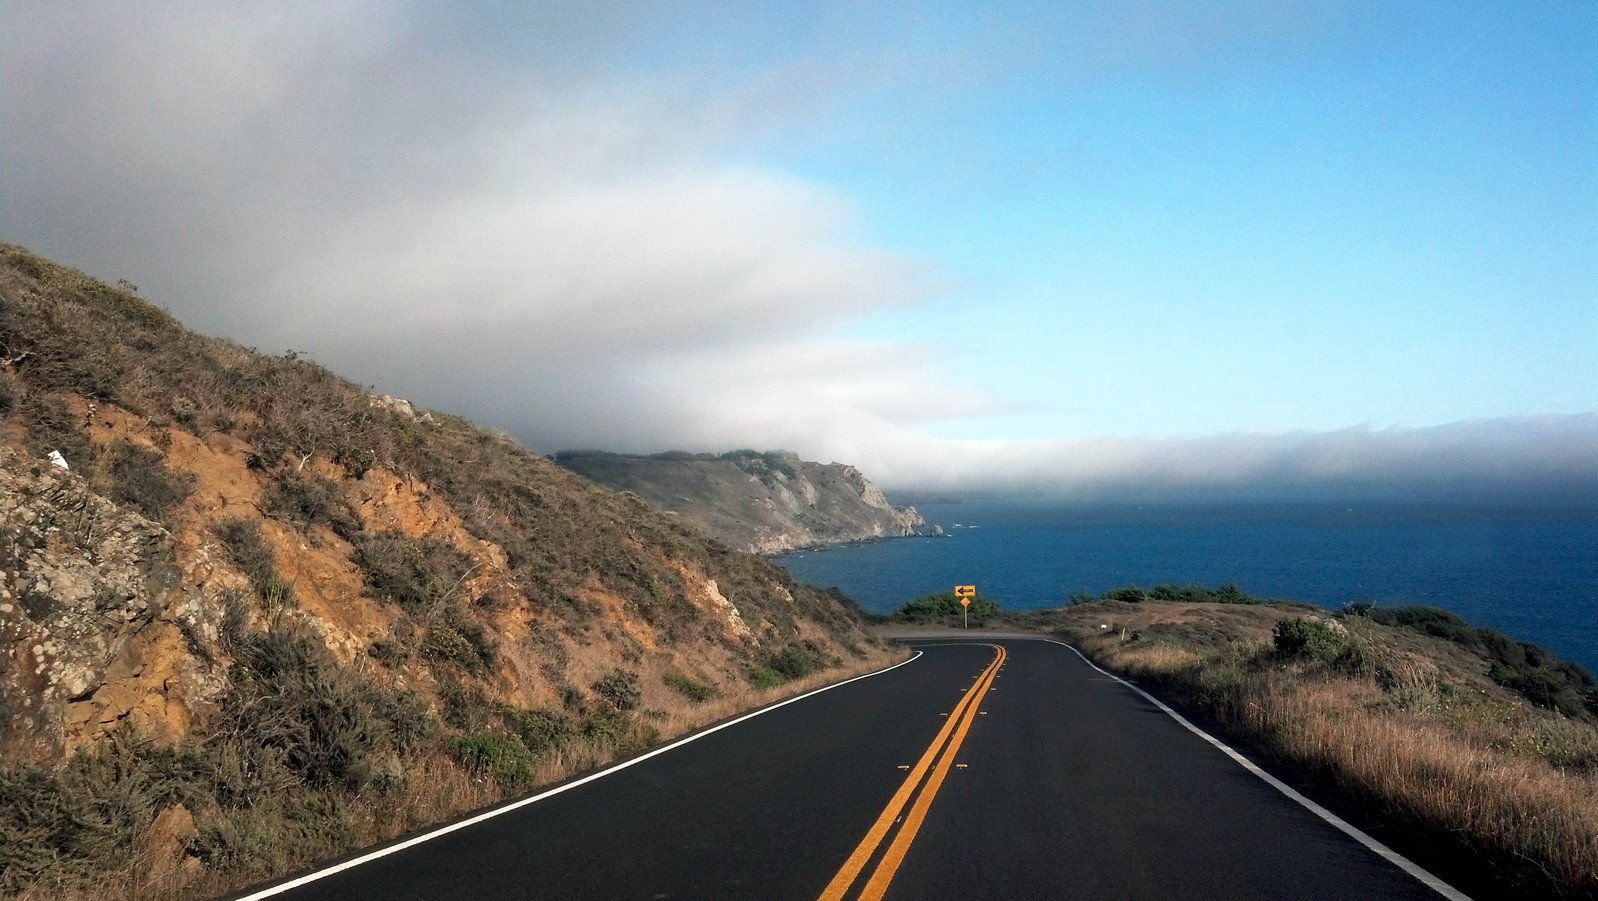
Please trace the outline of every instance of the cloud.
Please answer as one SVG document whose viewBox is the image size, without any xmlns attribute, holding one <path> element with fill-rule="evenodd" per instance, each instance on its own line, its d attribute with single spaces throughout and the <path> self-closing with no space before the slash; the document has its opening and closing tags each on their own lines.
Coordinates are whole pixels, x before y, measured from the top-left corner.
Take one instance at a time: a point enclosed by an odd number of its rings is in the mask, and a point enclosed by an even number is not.
<svg viewBox="0 0 1598 901">
<path fill-rule="evenodd" d="M 924 447 L 878 473 L 890 486 L 911 492 L 933 490 L 1039 497 L 1088 502 L 1314 501 L 1508 505 L 1598 510 L 1598 413 L 1564 416 L 1494 418 L 1423 428 L 1352 428 L 1338 431 L 1267 434 L 1241 433 L 1189 438 L 1115 438 L 1019 442 L 948 442 L 937 448 Z"/>
<path fill-rule="evenodd" d="M 1171 439 L 1113 438 L 1027 442 L 957 441 L 932 437 L 933 423 L 1007 411 L 1007 402 L 949 380 L 935 363 L 948 349 L 847 337 L 853 321 L 939 296 L 948 277 L 932 262 L 865 242 L 853 200 L 833 186 L 765 163 L 747 150 L 832 111 L 853 91 L 959 90 L 962 80 L 988 78 L 1014 35 L 1000 27 L 985 43 L 951 39 L 921 54 L 935 26 L 904 17 L 905 38 L 884 52 L 848 5 L 811 38 L 833 49 L 783 47 L 770 58 L 727 48 L 721 24 L 693 26 L 711 61 L 680 69 L 637 52 L 664 26 L 658 4 L 496 5 L 477 11 L 402 2 L 43 4 L 0 4 L 0 126 L 7 160 L 0 173 L 6 237 L 110 279 L 127 277 L 192 326 L 276 351 L 293 347 L 362 382 L 507 429 L 546 450 L 589 445 L 633 451 L 788 447 L 814 458 L 852 461 L 891 485 L 993 491 L 1044 490 L 1076 498 L 1424 493 L 1433 497 L 1482 493 L 1593 496 L 1598 445 L 1592 418 L 1499 421 L 1433 429 Z M 1206 48 L 1228 48 L 1264 29 L 1289 47 L 1325 24 L 1234 14 L 1156 16 L 1146 33 L 1124 27 L 1120 4 L 1109 4 L 1033 51 L 1103 72 L 1153 59 L 1184 70 L 1195 16 Z M 780 43 L 775 32 L 742 37 Z"/>
<path fill-rule="evenodd" d="M 294 347 L 365 383 L 492 422 L 545 447 L 781 443 L 844 423 L 862 435 L 945 411 L 989 406 L 972 392 L 943 384 L 904 347 L 840 339 L 851 319 L 936 296 L 944 278 L 931 263 L 861 242 L 851 201 L 828 186 L 738 156 L 738 136 L 770 127 L 769 80 L 795 77 L 790 66 L 743 86 L 706 91 L 708 78 L 654 77 L 613 63 L 615 50 L 649 15 L 621 7 L 597 17 L 474 20 L 398 3 L 253 7 L 197 2 L 155 6 L 7 4 L 4 121 L 10 160 L 2 177 L 10 237 L 110 278 L 127 276 L 193 326 L 275 350 Z"/>
</svg>

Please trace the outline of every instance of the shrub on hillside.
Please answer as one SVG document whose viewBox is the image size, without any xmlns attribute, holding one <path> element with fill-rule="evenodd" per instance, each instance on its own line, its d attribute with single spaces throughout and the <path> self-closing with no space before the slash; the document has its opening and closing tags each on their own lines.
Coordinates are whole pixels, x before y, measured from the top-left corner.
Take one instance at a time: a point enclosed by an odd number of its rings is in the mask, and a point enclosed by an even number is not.
<svg viewBox="0 0 1598 901">
<path fill-rule="evenodd" d="M 1234 584 L 1229 583 L 1213 589 L 1200 585 L 1160 584 L 1148 590 L 1133 584 L 1107 591 L 1100 597 L 1104 600 L 1138 603 L 1151 601 L 1234 604 L 1265 604 L 1265 599 L 1246 593 Z M 1090 602 L 1094 599 L 1085 595 L 1077 595 L 1070 600 L 1073 604 Z"/>
<path fill-rule="evenodd" d="M 1517 640 L 1494 629 L 1473 627 L 1461 617 L 1447 610 L 1424 606 L 1407 606 L 1369 612 L 1368 616 L 1378 622 L 1405 627 L 1464 646 L 1485 656 L 1489 662 L 1489 677 L 1540 706 L 1556 710 L 1568 716 L 1598 718 L 1598 687 L 1591 673 L 1578 664 L 1564 660 L 1539 645 Z"/>
<path fill-rule="evenodd" d="M 262 603 L 270 610 L 277 610 L 294 605 L 293 589 L 278 573 L 272 553 L 264 538 L 256 521 L 244 518 L 230 518 L 217 523 L 215 530 L 230 560 L 250 582 Z"/>
<path fill-rule="evenodd" d="M 386 531 L 360 537 L 355 542 L 355 560 L 365 573 L 367 586 L 377 596 L 391 599 L 409 608 L 419 608 L 450 597 L 460 586 L 472 568 L 471 559 L 452 544 L 437 538 L 412 538 L 399 531 Z"/>
<path fill-rule="evenodd" d="M 341 495 L 336 484 L 330 480 L 317 475 L 285 472 L 275 479 L 263 499 L 262 509 L 268 515 L 289 522 L 302 531 L 314 524 L 325 524 L 341 537 L 351 541 L 361 530 L 360 520 Z"/>
<path fill-rule="evenodd" d="M 43 457 L 53 450 L 59 451 L 71 467 L 82 470 L 93 458 L 93 446 L 88 436 L 78 424 L 78 418 L 61 395 L 29 390 L 18 405 L 20 418 L 27 433 L 28 446 L 34 455 Z"/>
<path fill-rule="evenodd" d="M 527 710 L 506 705 L 501 712 L 501 718 L 505 727 L 519 737 L 525 747 L 535 754 L 542 754 L 556 749 L 576 735 L 578 727 L 571 719 L 561 713 L 542 710 Z"/>
<path fill-rule="evenodd" d="M 637 708 L 642 698 L 637 673 L 619 670 L 593 683 L 592 688 L 596 695 L 617 712 L 626 712 Z"/>
<path fill-rule="evenodd" d="M 715 698 L 718 692 L 711 685 L 700 682 L 682 673 L 668 672 L 663 677 L 663 683 L 692 702 L 699 703 Z"/>
<path fill-rule="evenodd" d="M 467 616 L 456 603 L 442 602 L 429 612 L 427 633 L 421 644 L 422 654 L 432 660 L 455 663 L 470 671 L 482 673 L 491 670 L 498 661 L 498 648 L 481 624 Z"/>
<path fill-rule="evenodd" d="M 113 484 L 109 493 L 112 500 L 133 507 L 152 519 L 160 520 L 192 493 L 196 479 L 191 473 L 174 473 L 165 464 L 160 454 L 130 442 L 118 440 L 110 451 L 109 469 Z"/>
<path fill-rule="evenodd" d="M 530 784 L 534 778 L 536 761 L 532 753 L 517 736 L 483 732 L 472 732 L 452 740 L 451 750 L 456 759 L 468 768 L 492 777 L 504 787 L 514 789 Z"/>
<path fill-rule="evenodd" d="M 404 749 L 432 731 L 424 705 L 414 696 L 380 688 L 355 671 L 337 666 L 324 648 L 305 635 L 280 629 L 249 637 L 230 673 L 230 691 L 221 708 L 222 731 L 241 737 L 251 753 L 262 753 L 261 765 L 272 763 L 285 767 L 296 778 L 312 786 L 338 785 L 352 790 L 361 788 L 371 776 L 374 755 L 383 748 Z"/>
<path fill-rule="evenodd" d="M 1383 609 L 1374 609 L 1367 615 L 1376 622 L 1404 627 L 1426 634 L 1470 646 L 1477 645 L 1478 631 L 1456 613 L 1440 608 L 1418 605 Z"/>
<path fill-rule="evenodd" d="M 1368 647 L 1348 634 L 1347 629 L 1337 622 L 1315 618 L 1296 617 L 1279 621 L 1273 631 L 1273 643 L 1278 656 L 1288 659 L 1304 659 L 1316 661 L 1351 674 L 1373 674 L 1377 669 L 1374 655 Z"/>
</svg>

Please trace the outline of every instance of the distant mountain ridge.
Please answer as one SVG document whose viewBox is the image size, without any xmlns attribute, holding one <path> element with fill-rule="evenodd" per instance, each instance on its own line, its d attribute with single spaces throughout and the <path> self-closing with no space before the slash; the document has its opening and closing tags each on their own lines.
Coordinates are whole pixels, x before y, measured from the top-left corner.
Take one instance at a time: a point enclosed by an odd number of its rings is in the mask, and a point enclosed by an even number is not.
<svg viewBox="0 0 1598 901">
<path fill-rule="evenodd" d="M 653 506 L 675 514 L 732 547 L 767 555 L 804 548 L 915 534 L 926 523 L 913 507 L 892 505 L 880 489 L 851 464 L 806 462 L 793 452 L 740 450 L 720 455 L 675 451 L 652 455 L 631 455 L 585 450 L 558 453 L 555 460 L 568 469 L 607 486 L 634 493 Z"/>
</svg>

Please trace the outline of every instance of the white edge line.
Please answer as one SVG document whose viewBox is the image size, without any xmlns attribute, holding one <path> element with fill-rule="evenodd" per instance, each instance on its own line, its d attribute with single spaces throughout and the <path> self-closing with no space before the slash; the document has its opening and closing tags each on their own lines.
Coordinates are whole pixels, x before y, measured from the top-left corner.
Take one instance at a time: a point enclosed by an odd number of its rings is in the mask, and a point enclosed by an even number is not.
<svg viewBox="0 0 1598 901">
<path fill-rule="evenodd" d="M 1430 888 L 1451 901 L 1472 901 L 1469 897 L 1420 866 L 1265 771 L 1237 751 L 1198 727 L 1140 687 L 1098 666 L 1074 646 L 1062 641 L 1040 637 L 1032 639 L 1056 644 L 1069 649 L 1095 670 L 1131 689 L 1190 731 L 1221 751 L 1246 770 L 1283 794 Z"/>
<path fill-rule="evenodd" d="M 785 706 L 853 682 L 883 674 L 912 662 L 924 654 L 918 649 L 911 657 L 894 665 L 819 688 L 761 708 L 696 732 L 656 749 L 537 794 L 521 799 L 357 857 L 238 898 L 236 901 L 252 901 L 267 898 L 409 848 L 422 843 L 510 812 L 559 794 L 625 769 L 709 735 Z"/>
</svg>

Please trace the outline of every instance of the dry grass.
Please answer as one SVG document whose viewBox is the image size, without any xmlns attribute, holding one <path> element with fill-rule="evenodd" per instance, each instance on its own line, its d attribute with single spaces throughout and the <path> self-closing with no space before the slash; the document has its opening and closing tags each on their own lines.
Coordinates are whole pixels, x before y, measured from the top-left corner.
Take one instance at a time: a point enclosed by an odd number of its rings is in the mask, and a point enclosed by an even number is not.
<svg viewBox="0 0 1598 901">
<path fill-rule="evenodd" d="M 1174 619 L 1166 605 L 1092 605 L 1057 622 L 1062 632 L 1098 662 L 1143 681 L 1233 736 L 1282 760 L 1382 818 L 1430 828 L 1462 839 L 1494 866 L 1510 871 L 1515 890 L 1552 897 L 1598 896 L 1598 727 L 1535 707 L 1481 679 L 1460 687 L 1438 675 L 1471 669 L 1460 659 L 1432 660 L 1417 653 L 1384 647 L 1377 628 L 1356 629 L 1355 639 L 1368 643 L 1387 663 L 1379 677 L 1351 676 L 1321 665 L 1279 660 L 1264 643 L 1247 639 L 1206 644 L 1194 642 L 1192 630 L 1159 630 L 1158 621 Z M 1264 629 L 1287 613 L 1261 608 L 1250 612 Z M 1194 609 L 1175 619 L 1201 620 L 1206 611 Z M 1139 637 L 1122 639 L 1121 626 Z"/>
<path fill-rule="evenodd" d="M 630 723 L 628 739 L 620 744 L 577 737 L 563 741 L 538 756 L 530 784 L 509 787 L 486 772 L 467 767 L 441 747 L 429 747 L 405 758 L 403 776 L 384 790 L 366 790 L 341 796 L 344 807 L 340 824 L 344 842 L 278 847 L 270 871 L 281 874 L 309 867 L 318 860 L 377 844 L 600 768 L 633 751 L 663 743 L 740 714 L 851 677 L 878 670 L 908 655 L 901 649 L 884 649 L 852 662 L 763 690 L 750 686 L 698 704 L 683 698 Z M 254 883 L 266 876 L 258 870 L 219 867 L 207 869 L 178 852 L 178 845 L 155 846 L 145 831 L 136 847 L 116 863 L 97 870 L 93 879 L 85 879 L 80 867 L 44 874 L 13 896 L 22 901 L 153 901 L 157 899 L 213 897 Z"/>
</svg>

